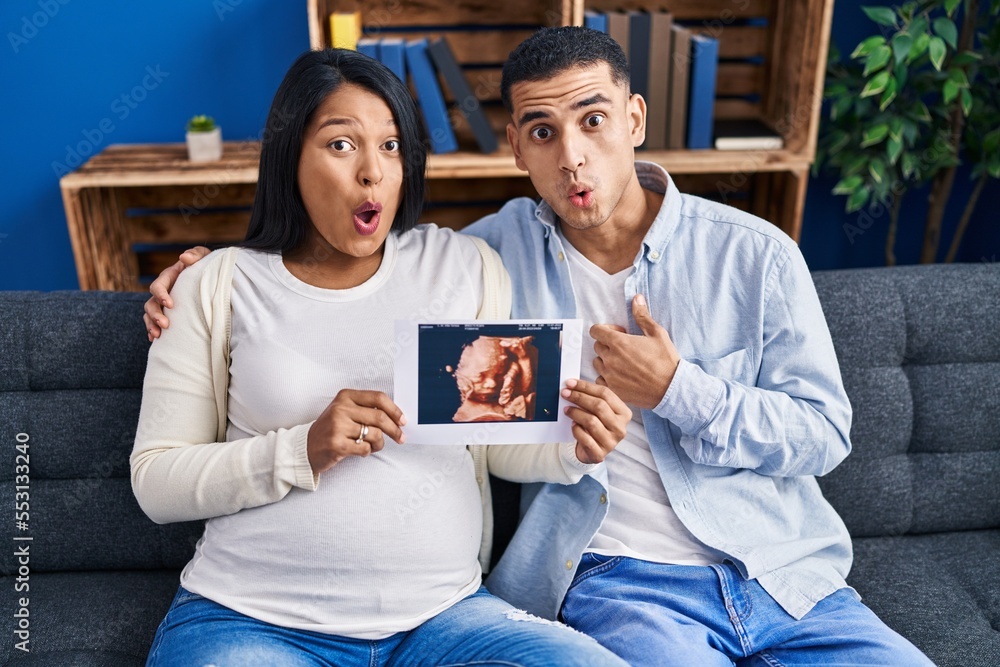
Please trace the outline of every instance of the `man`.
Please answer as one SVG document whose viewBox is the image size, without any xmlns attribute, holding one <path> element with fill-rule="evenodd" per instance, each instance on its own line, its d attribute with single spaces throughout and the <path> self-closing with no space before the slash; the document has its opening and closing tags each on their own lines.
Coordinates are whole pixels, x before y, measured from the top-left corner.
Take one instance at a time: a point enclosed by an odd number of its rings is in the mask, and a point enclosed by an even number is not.
<svg viewBox="0 0 1000 667">
<path fill-rule="evenodd" d="M 635 410 L 628 434 L 599 472 L 572 487 L 545 486 L 536 494 L 501 562 L 486 581 L 491 591 L 540 616 L 563 619 L 636 665 L 931 664 L 916 648 L 882 623 L 844 582 L 852 560 L 851 542 L 843 522 L 822 496 L 814 476 L 828 473 L 849 453 L 851 413 L 829 334 L 807 267 L 795 243 L 772 225 L 739 210 L 680 193 L 662 167 L 634 161 L 634 148 L 644 141 L 645 101 L 629 93 L 627 61 L 619 46 L 606 35 L 581 28 L 553 28 L 536 33 L 513 52 L 503 69 L 502 96 L 512 119 L 506 130 L 519 169 L 527 171 L 543 202 L 517 199 L 465 230 L 485 239 L 499 252 L 514 282 L 514 318 L 581 317 L 589 328 L 594 348 L 585 347 L 583 378 L 606 384 Z"/>
</svg>

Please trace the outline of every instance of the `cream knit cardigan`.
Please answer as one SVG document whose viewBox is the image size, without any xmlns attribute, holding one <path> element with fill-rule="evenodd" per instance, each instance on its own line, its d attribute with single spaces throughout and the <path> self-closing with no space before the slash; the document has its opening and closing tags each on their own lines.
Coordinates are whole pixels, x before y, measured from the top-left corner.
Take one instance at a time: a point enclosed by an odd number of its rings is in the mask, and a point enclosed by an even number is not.
<svg viewBox="0 0 1000 667">
<path fill-rule="evenodd" d="M 238 249 L 229 248 L 215 252 L 182 273 L 173 289 L 175 307 L 170 311 L 172 325 L 150 348 L 137 435 L 130 460 L 132 488 L 141 508 L 156 524 L 207 519 L 282 500 L 293 486 L 315 491 L 321 476 L 313 474 L 307 458 L 306 440 L 311 423 L 226 443 L 232 277 Z M 516 482 L 540 481 L 573 484 L 598 466 L 580 463 L 575 454 L 575 442 L 543 445 L 469 446 L 481 495 L 483 527 L 479 558 L 484 573 L 488 570 L 492 548 L 493 520 L 488 473 Z M 480 239 L 468 236 L 477 245 L 483 257 L 484 295 L 478 319 L 507 319 L 511 300 L 510 279 L 497 254 Z"/>
</svg>

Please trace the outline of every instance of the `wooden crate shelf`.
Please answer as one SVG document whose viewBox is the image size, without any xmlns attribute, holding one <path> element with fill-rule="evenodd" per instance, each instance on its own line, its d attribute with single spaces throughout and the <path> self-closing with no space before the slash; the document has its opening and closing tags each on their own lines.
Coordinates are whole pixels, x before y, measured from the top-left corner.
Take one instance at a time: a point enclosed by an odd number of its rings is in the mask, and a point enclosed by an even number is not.
<svg viewBox="0 0 1000 667">
<path fill-rule="evenodd" d="M 495 210 L 512 196 L 537 196 L 525 174 L 516 168 L 504 131 L 508 116 L 499 101 L 500 69 L 509 51 L 541 26 L 582 25 L 585 9 L 668 8 L 680 23 L 719 38 L 721 59 L 715 113 L 718 118 L 761 118 L 779 130 L 786 143 L 781 151 L 639 151 L 636 158 L 664 165 L 683 192 L 716 198 L 771 221 L 797 240 L 800 234 L 809 169 L 814 159 L 833 0 L 540 0 L 307 0 L 311 46 L 327 45 L 327 16 L 333 11 L 360 11 L 367 36 L 411 38 L 446 35 L 499 140 L 500 148 L 488 156 L 475 151 L 471 133 L 457 113 L 452 115 L 462 151 L 429 157 L 427 205 L 422 219 L 457 229 Z M 226 245 L 243 239 L 258 177 L 259 142 L 227 142 L 222 160 L 212 163 L 190 164 L 184 144 L 112 145 L 60 181 L 81 289 L 145 290 L 145 281 L 175 260 L 178 250 L 195 244 Z"/>
</svg>

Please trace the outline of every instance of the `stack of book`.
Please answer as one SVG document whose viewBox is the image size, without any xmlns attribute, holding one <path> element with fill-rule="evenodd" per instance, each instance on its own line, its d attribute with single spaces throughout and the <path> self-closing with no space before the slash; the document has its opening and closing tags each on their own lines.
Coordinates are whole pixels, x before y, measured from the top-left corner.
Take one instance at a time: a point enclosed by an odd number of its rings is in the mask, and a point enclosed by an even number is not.
<svg viewBox="0 0 1000 667">
<path fill-rule="evenodd" d="M 586 11 L 585 26 L 608 34 L 619 43 L 629 60 L 631 92 L 642 95 L 647 105 L 646 138 L 642 148 L 650 150 L 709 149 L 738 150 L 782 148 L 782 137 L 758 120 L 737 121 L 715 120 L 714 115 L 719 54 L 719 40 L 676 23 L 669 11 L 620 11 L 600 12 Z"/>
<path fill-rule="evenodd" d="M 346 14 L 332 14 L 330 18 L 331 42 L 336 48 L 355 49 L 383 63 L 405 83 L 410 78 L 424 122 L 432 152 L 437 154 L 458 151 L 458 145 L 439 77 L 443 79 L 454 100 L 453 107 L 469 124 L 480 150 L 484 153 L 491 153 L 497 150 L 498 142 L 480 102 L 472 91 L 445 38 L 407 40 L 390 38 L 376 39 L 362 37 L 360 12 Z"/>
</svg>

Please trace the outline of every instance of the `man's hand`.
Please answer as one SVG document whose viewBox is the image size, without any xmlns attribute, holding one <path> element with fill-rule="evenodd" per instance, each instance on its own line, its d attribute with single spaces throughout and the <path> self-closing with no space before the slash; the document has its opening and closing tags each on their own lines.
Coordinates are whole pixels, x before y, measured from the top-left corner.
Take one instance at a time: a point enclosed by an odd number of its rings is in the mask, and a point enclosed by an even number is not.
<svg viewBox="0 0 1000 667">
<path fill-rule="evenodd" d="M 161 335 L 161 330 L 169 327 L 169 321 L 163 311 L 163 307 L 170 308 L 174 305 L 169 293 L 183 269 L 199 261 L 211 252 L 207 247 L 199 246 L 182 252 L 178 262 L 163 270 L 150 286 L 151 297 L 144 305 L 144 321 L 150 343 Z"/>
<path fill-rule="evenodd" d="M 643 335 L 632 335 L 616 325 L 598 324 L 591 327 L 590 334 L 595 341 L 595 349 L 598 355 L 594 362 L 594 366 L 599 375 L 597 383 L 610 387 L 623 401 L 632 406 L 647 409 L 655 408 L 661 401 L 672 381 L 681 358 L 667 331 L 652 318 L 644 297 L 640 294 L 635 297 L 632 303 L 633 316 Z"/>
<path fill-rule="evenodd" d="M 562 389 L 562 396 L 576 405 L 566 408 L 566 413 L 573 421 L 572 431 L 576 440 L 576 456 L 582 463 L 600 463 L 615 448 L 626 435 L 626 427 L 632 416 L 632 412 L 619 397 L 607 387 L 580 380 L 568 380 L 566 389 Z"/>
</svg>

